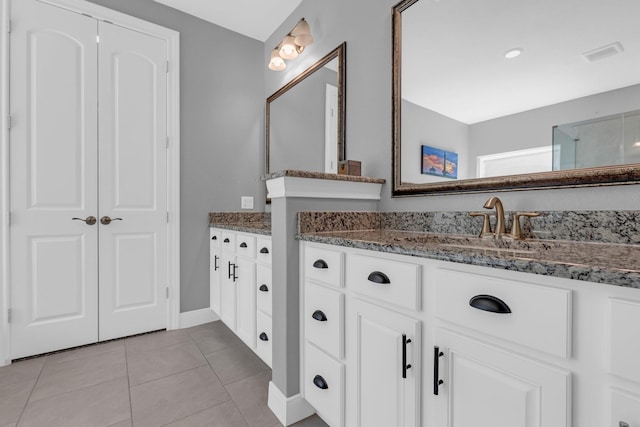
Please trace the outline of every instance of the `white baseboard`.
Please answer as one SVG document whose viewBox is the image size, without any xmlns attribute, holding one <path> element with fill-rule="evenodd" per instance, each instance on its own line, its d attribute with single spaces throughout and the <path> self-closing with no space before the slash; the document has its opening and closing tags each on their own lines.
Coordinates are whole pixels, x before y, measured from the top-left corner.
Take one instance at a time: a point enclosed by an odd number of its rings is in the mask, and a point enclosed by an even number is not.
<svg viewBox="0 0 640 427">
<path fill-rule="evenodd" d="M 210 322 L 220 320 L 219 316 L 213 311 L 209 307 L 204 309 L 196 310 L 180 313 L 179 322 L 180 328 L 186 328 L 191 327 Z"/>
<path fill-rule="evenodd" d="M 310 416 L 315 413 L 315 409 L 304 400 L 299 394 L 289 397 L 285 397 L 277 387 L 272 382 L 269 382 L 268 397 L 268 406 L 278 419 L 284 426 L 289 426 Z"/>
</svg>

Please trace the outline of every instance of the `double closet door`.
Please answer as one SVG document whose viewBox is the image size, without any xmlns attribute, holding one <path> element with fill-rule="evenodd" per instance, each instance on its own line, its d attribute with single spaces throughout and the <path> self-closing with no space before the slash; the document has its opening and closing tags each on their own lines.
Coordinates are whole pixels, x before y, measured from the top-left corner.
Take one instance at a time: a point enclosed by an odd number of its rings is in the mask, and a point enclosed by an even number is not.
<svg viewBox="0 0 640 427">
<path fill-rule="evenodd" d="M 167 325 L 166 297 L 167 275 L 167 167 L 166 163 L 167 109 L 167 41 L 34 0 L 14 0 L 12 6 L 10 77 L 12 126 L 10 131 L 11 275 L 11 309 L 12 359 L 163 328 Z"/>
</svg>

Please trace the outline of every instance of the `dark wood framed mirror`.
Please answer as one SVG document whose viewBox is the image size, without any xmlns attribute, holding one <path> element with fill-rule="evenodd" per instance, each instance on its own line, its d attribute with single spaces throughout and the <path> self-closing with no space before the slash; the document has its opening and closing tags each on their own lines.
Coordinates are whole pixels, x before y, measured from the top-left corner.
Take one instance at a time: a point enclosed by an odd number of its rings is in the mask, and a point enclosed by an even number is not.
<svg viewBox="0 0 640 427">
<path fill-rule="evenodd" d="M 346 147 L 345 135 L 346 113 L 346 41 L 298 75 L 266 99 L 265 174 L 292 169 L 313 172 L 337 173 L 338 162 L 345 159 Z"/>
<path fill-rule="evenodd" d="M 392 196 L 401 196 L 627 184 L 640 182 L 640 27 L 633 22 L 640 13 L 640 3 L 634 0 L 541 0 L 533 3 L 508 0 L 484 0 L 480 2 L 404 0 L 393 7 L 393 127 Z"/>
</svg>

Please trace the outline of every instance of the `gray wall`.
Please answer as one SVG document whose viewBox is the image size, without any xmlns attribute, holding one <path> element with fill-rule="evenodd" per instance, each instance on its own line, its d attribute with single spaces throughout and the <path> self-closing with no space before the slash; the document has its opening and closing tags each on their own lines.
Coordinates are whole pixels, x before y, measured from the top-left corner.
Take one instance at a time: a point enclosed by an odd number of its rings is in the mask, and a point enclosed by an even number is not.
<svg viewBox="0 0 640 427">
<path fill-rule="evenodd" d="M 287 169 L 296 169 L 310 171 L 325 172 L 325 113 L 326 83 L 337 87 L 337 73 L 325 67 L 319 69 L 275 100 L 270 104 L 270 171 L 275 172 Z"/>
<path fill-rule="evenodd" d="M 263 173 L 264 67 L 262 56 L 264 44 L 150 0 L 90 0 L 96 3 L 180 32 L 181 78 L 181 249 L 181 312 L 209 307 L 208 211 L 240 210 L 240 195 L 254 196 L 258 206 L 265 197 L 265 190 L 259 178 Z"/>
<path fill-rule="evenodd" d="M 359 0 L 344 1 L 340 0 L 304 0 L 300 6 L 266 42 L 263 59 L 266 86 L 264 94 L 271 94 L 298 73 L 343 42 L 347 41 L 347 130 L 346 135 L 347 159 L 362 160 L 363 175 L 387 178 L 380 207 L 386 211 L 400 211 L 473 210 L 482 206 L 488 195 L 484 194 L 391 198 L 391 100 L 392 40 L 391 9 L 398 0 L 381 0 L 377 1 Z M 519 192 L 505 192 L 500 195 L 508 210 L 640 209 L 639 184 L 595 188 L 543 190 Z M 274 72 L 266 68 L 271 49 L 295 24 L 303 15 L 310 24 L 316 42 L 307 48 L 304 54 L 296 60 L 289 62 L 289 66 L 284 72 Z"/>
</svg>

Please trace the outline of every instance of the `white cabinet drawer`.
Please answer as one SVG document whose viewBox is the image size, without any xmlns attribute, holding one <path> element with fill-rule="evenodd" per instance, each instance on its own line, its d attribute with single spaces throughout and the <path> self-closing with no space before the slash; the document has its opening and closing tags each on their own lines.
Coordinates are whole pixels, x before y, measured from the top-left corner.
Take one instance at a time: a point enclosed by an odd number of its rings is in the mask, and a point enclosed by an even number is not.
<svg viewBox="0 0 640 427">
<path fill-rule="evenodd" d="M 255 254 L 256 238 L 250 235 L 239 233 L 236 236 L 235 246 L 236 244 L 236 255 L 251 258 L 255 258 Z"/>
<path fill-rule="evenodd" d="M 303 382 L 305 393 L 305 399 L 314 407 L 321 418 L 332 427 L 342 427 L 344 424 L 344 410 L 345 406 L 344 401 L 344 366 L 312 345 L 308 344 L 305 347 L 305 365 Z"/>
<path fill-rule="evenodd" d="M 346 278 L 348 287 L 368 297 L 378 299 L 386 303 L 393 304 L 414 310 L 420 310 L 421 293 L 420 279 L 421 267 L 415 264 L 393 261 L 382 258 L 358 255 L 350 255 L 347 261 Z"/>
<path fill-rule="evenodd" d="M 210 228 L 210 250 L 219 249 L 221 244 L 221 240 L 222 230 L 213 228 Z"/>
<path fill-rule="evenodd" d="M 272 319 L 262 312 L 258 311 L 256 315 L 257 329 L 257 337 L 256 352 L 261 359 L 270 367 L 272 366 Z"/>
<path fill-rule="evenodd" d="M 622 426 L 624 422 L 630 427 L 640 426 L 640 396 L 616 389 L 610 389 L 610 422 L 607 426 L 616 427 Z"/>
<path fill-rule="evenodd" d="M 272 247 L 271 238 L 265 237 L 260 237 L 256 239 L 256 259 L 258 263 L 266 265 L 271 265 L 271 257 Z"/>
<path fill-rule="evenodd" d="M 610 306 L 609 338 L 610 337 L 609 359 L 610 363 L 609 371 L 614 375 L 640 383 L 640 370 L 637 365 L 640 361 L 640 301 L 636 301 L 610 298 L 609 302 Z"/>
<path fill-rule="evenodd" d="M 471 329 L 543 352 L 566 358 L 570 356 L 571 334 L 571 291 L 480 275 L 444 269 L 437 269 L 434 275 L 436 317 Z"/>
<path fill-rule="evenodd" d="M 226 252 L 235 253 L 236 233 L 231 231 L 223 230 L 221 233 L 221 241 L 220 245 L 222 250 Z"/>
<path fill-rule="evenodd" d="M 313 247 L 305 246 L 304 269 L 306 277 L 335 287 L 343 287 L 342 276 L 344 255 L 342 252 Z"/>
<path fill-rule="evenodd" d="M 272 268 L 261 265 L 257 265 L 256 282 L 257 308 L 270 316 L 272 315 Z"/>
<path fill-rule="evenodd" d="M 305 305 L 304 310 L 305 322 L 305 335 L 306 339 L 312 342 L 336 358 L 343 358 L 344 334 L 344 296 L 342 293 L 317 285 L 307 282 L 305 290 Z"/>
</svg>

